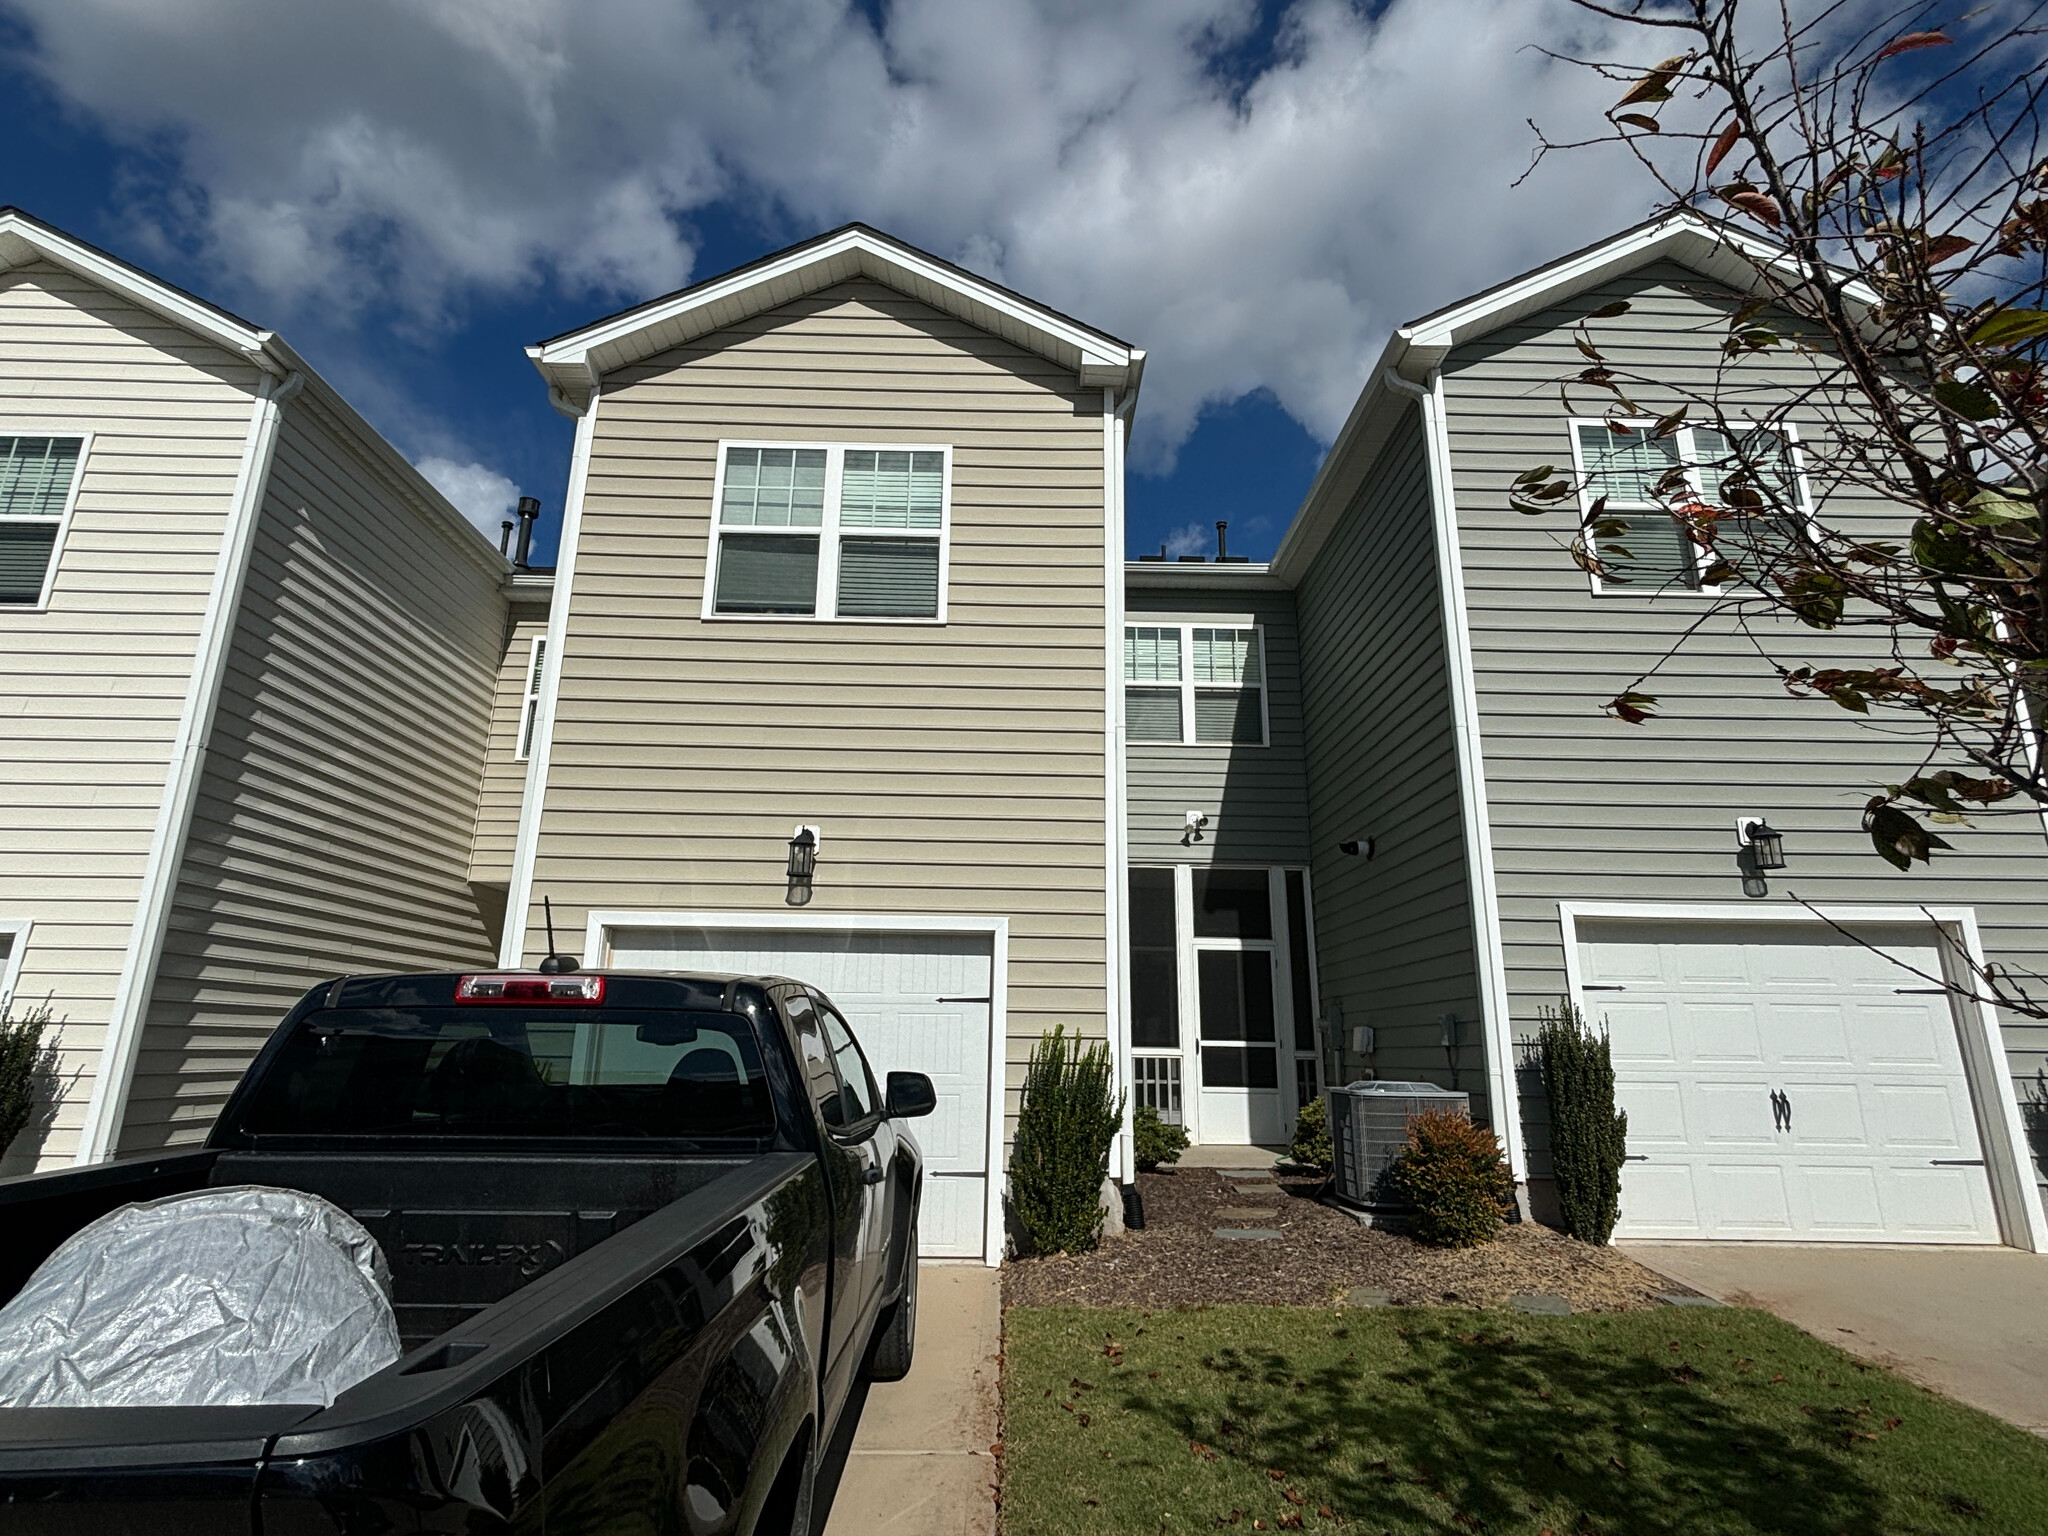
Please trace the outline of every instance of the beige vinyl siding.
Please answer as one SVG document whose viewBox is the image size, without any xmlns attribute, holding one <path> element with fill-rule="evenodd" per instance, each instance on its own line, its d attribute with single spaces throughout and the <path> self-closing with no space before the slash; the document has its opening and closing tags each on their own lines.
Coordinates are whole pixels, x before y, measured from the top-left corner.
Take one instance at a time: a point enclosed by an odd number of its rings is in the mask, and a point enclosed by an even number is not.
<svg viewBox="0 0 2048 1536">
<path fill-rule="evenodd" d="M 469 872 L 471 882 L 509 883 L 529 762 L 518 756 L 520 730 L 535 640 L 545 639 L 548 623 L 545 609 L 514 609 L 508 617 L 505 650 L 497 672 Z"/>
<path fill-rule="evenodd" d="M 1268 746 L 1127 742 L 1126 765 L 1130 858 L 1134 864 L 1178 863 L 1306 864 L 1310 852 L 1301 719 L 1301 681 L 1292 592 L 1283 591 L 1160 590 L 1150 587 L 1126 590 L 1126 622 L 1136 625 L 1177 620 L 1200 622 L 1204 615 L 1251 616 L 1263 629 Z M 1183 846 L 1186 812 L 1201 809 L 1211 818 L 1202 842 Z"/>
<path fill-rule="evenodd" d="M 347 972 L 438 970 L 491 963 L 489 944 L 466 878 L 506 611 L 497 573 L 482 546 L 465 554 L 453 531 L 434 525 L 395 471 L 377 464 L 308 391 L 287 404 L 249 570 L 120 1142 L 124 1154 L 201 1139 L 246 1063 L 307 986 Z"/>
<path fill-rule="evenodd" d="M 15 996 L 24 1006 L 48 999 L 60 1024 L 62 1099 L 47 1133 L 19 1137 L 0 1173 L 67 1163 L 74 1151 L 122 964 L 252 409 L 256 368 L 52 265 L 37 262 L 0 273 L 0 435 L 56 430 L 93 434 L 47 612 L 0 610 L 0 916 L 35 922 Z"/>
<path fill-rule="evenodd" d="M 1584 365 L 1571 343 L 1571 324 L 1609 299 L 1629 299 L 1628 315 L 1594 323 L 1594 334 L 1616 368 L 1702 384 L 1711 378 L 1732 300 L 1710 303 L 1708 281 L 1674 264 L 1648 266 L 1451 353 L 1445 368 L 1448 420 L 1514 1029 L 1525 1036 L 1565 986 L 1557 905 L 1561 899 L 1743 903 L 1733 841 L 1737 814 L 1759 813 L 1784 830 L 1788 862 L 1758 908 L 1791 902 L 1973 905 L 1993 960 L 2048 970 L 2048 865 L 2039 818 L 2029 813 L 1947 833 L 1959 850 L 1903 875 L 1878 860 L 1857 824 L 1862 804 L 1876 786 L 1905 778 L 1918 760 L 1914 745 L 1863 726 L 1833 704 L 1789 699 L 1752 645 L 1724 623 L 1697 637 L 1647 690 L 1663 699 L 1661 720 L 1634 728 L 1603 718 L 1599 706 L 1660 656 L 1699 613 L 1699 597 L 1593 596 L 1566 552 L 1573 514 L 1524 517 L 1506 504 L 1512 476 L 1538 463 L 1570 464 L 1571 449 L 1556 381 Z M 1788 660 L 1840 666 L 1883 660 L 1870 638 L 1770 627 L 1763 644 Z M 1735 365 L 1757 403 L 1779 398 L 1807 377 L 1796 359 L 1764 356 Z M 2023 1099 L 2048 1050 L 2048 1028 L 2009 1016 L 2002 1022 Z M 1888 524 L 1883 507 L 1838 497 L 1825 515 Z M 1653 415 L 1678 404 L 1677 397 L 1631 383 L 1630 392 Z M 1802 437 L 1816 439 L 1823 423 L 1799 413 Z M 1524 1081 L 1525 1106 L 1540 1112 L 1540 1090 Z M 1541 1132 L 1530 1137 L 1541 1173 Z"/>
<path fill-rule="evenodd" d="M 1056 1022 L 1105 1035 L 1105 562 L 1102 393 L 1078 389 L 1070 371 L 864 279 L 790 303 L 608 379 L 597 419 L 570 602 L 550 771 L 527 920 L 526 955 L 541 954 L 540 897 L 552 896 L 559 933 L 580 934 L 590 908 L 784 912 L 786 842 L 799 822 L 824 828 L 811 919 L 837 912 L 1007 916 L 1011 920 L 1008 1023 L 1011 1099 L 1033 1041 Z M 943 625 L 700 619 L 716 447 L 720 438 L 953 446 L 948 622 Z"/>
<path fill-rule="evenodd" d="M 1342 1004 L 1346 1071 L 1367 1066 L 1382 1078 L 1452 1082 L 1441 1040 L 1441 1015 L 1455 1012 L 1463 1022 L 1457 1087 L 1472 1094 L 1475 1118 L 1489 1117 L 1480 1037 L 1478 975 L 1425 451 L 1418 409 L 1409 406 L 1297 588 L 1319 974 L 1322 999 Z M 1348 1054 L 1350 1029 L 1359 1024 L 1374 1027 L 1377 1047 L 1369 1061 Z M 1373 859 L 1341 853 L 1339 842 L 1370 837 L 1376 842 Z"/>
</svg>

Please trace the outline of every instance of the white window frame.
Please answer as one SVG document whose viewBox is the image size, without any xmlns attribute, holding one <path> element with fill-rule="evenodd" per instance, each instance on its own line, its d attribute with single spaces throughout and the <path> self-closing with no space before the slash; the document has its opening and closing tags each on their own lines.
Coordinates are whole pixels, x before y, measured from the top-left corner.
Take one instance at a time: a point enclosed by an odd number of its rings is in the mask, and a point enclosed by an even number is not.
<svg viewBox="0 0 2048 1536">
<path fill-rule="evenodd" d="M 1726 425 L 1740 433 L 1765 429 L 1781 437 L 1789 450 L 1800 515 L 1811 527 L 1814 503 L 1807 477 L 1799 432 L 1796 423 L 1729 417 Z M 1580 441 L 1580 428 L 1617 422 L 1636 430 L 1654 429 L 1655 417 L 1570 417 L 1567 426 L 1582 523 L 1597 496 L 1591 484 Z M 1605 584 L 1597 572 L 1588 572 L 1590 589 L 1594 596 L 1717 598 L 1727 593 L 1725 585 L 1665 586 L 1653 588 L 1637 582 Z M 1687 485 L 1694 496 L 1705 500 L 1693 434 L 1699 423 L 1682 426 L 1672 435 L 1679 440 L 1679 457 L 1687 476 Z M 1607 512 L 1623 514 L 1650 510 L 1668 516 L 1669 510 L 1653 502 L 1617 504 L 1610 500 Z M 1710 567 L 1708 552 L 1689 542 L 1698 575 L 1703 576 Z"/>
<path fill-rule="evenodd" d="M 48 608 L 93 444 L 94 432 L 71 425 L 55 425 L 32 422 L 0 422 L 0 438 L 38 437 L 78 439 L 80 446 L 71 482 L 61 512 L 56 521 L 56 531 L 40 592 L 35 603 L 0 603 L 0 615 L 45 613 Z"/>
<path fill-rule="evenodd" d="M 953 451 L 950 444 L 721 438 L 718 442 L 707 541 L 706 569 L 700 617 L 708 622 L 944 625 L 947 621 L 950 562 Z M 836 612 L 838 564 L 841 539 L 840 504 L 844 458 L 847 451 L 938 453 L 943 456 L 940 523 L 936 536 L 939 554 L 937 614 L 933 615 L 852 615 L 841 618 Z M 724 613 L 716 610 L 715 601 L 724 530 L 721 520 L 725 472 L 730 450 L 759 448 L 825 451 L 826 465 L 823 512 L 818 527 L 764 528 L 734 525 L 733 532 L 816 536 L 820 543 L 813 613 L 807 615 Z M 931 538 L 928 529 L 859 529 L 852 536 Z"/>
<path fill-rule="evenodd" d="M 1126 613 L 1124 631 L 1136 629 L 1175 629 L 1179 659 L 1181 734 L 1179 741 L 1153 739 L 1127 740 L 1127 747 L 1194 748 L 1225 751 L 1269 747 L 1272 741 L 1270 719 L 1272 685 L 1264 624 L 1254 617 L 1240 614 L 1181 616 Z M 1261 737 L 1257 742 L 1207 742 L 1196 740 L 1195 695 L 1200 688 L 1218 692 L 1218 684 L 1196 682 L 1192 672 L 1192 633 L 1195 628 L 1226 630 L 1251 630 L 1255 633 L 1260 675 Z M 1164 689 L 1174 684 L 1123 678 L 1124 689 Z M 1116 665 L 1122 677 L 1121 644 Z"/>
<path fill-rule="evenodd" d="M 33 926 L 32 920 L 0 918 L 0 935 L 9 935 L 10 943 L 4 958 L 0 960 L 0 1011 L 4 1011 L 11 1003 L 20 975 Z"/>
<path fill-rule="evenodd" d="M 515 743 L 515 761 L 528 761 L 530 754 L 530 732 L 534 728 L 539 705 L 546 643 L 545 633 L 530 638 L 525 684 Z"/>
</svg>

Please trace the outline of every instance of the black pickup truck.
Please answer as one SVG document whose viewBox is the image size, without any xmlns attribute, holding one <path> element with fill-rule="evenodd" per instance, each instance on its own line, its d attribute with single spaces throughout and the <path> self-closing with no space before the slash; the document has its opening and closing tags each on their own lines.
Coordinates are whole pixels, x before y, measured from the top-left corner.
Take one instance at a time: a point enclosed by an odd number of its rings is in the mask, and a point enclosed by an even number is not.
<svg viewBox="0 0 2048 1536">
<path fill-rule="evenodd" d="M 318 986 L 295 1007 L 243 1077 L 203 1149 L 0 1182 L 0 1299 L 13 1295 L 43 1258 L 84 1224 L 122 1204 L 210 1187 L 259 1184 L 311 1192 L 347 1210 L 376 1236 L 390 1264 L 403 1357 L 324 1406 L 0 1408 L 0 1533 L 303 1536 L 407 1532 L 686 1533 L 690 1536 L 804 1536 L 811 1522 L 811 1477 L 859 1372 L 885 1380 L 907 1373 L 914 1341 L 922 1154 L 900 1122 L 934 1107 L 928 1078 L 894 1072 L 880 1091 L 845 1021 L 818 991 L 775 977 L 502 973 L 349 978 Z"/>
</svg>

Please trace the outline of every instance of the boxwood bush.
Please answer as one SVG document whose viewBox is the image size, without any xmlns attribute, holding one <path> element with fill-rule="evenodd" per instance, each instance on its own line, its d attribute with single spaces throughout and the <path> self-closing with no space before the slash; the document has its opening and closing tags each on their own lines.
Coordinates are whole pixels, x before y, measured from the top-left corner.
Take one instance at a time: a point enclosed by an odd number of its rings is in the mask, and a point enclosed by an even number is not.
<svg viewBox="0 0 2048 1536">
<path fill-rule="evenodd" d="M 1319 1096 L 1299 1110 L 1289 1153 L 1293 1163 L 1328 1171 L 1333 1163 L 1333 1154 L 1328 1125 L 1326 1100 Z"/>
<path fill-rule="evenodd" d="M 1149 1105 L 1141 1105 L 1135 1110 L 1133 1120 L 1135 1162 L 1140 1171 L 1154 1171 L 1163 1163 L 1176 1163 L 1189 1144 L 1189 1136 L 1181 1125 L 1164 1122 L 1156 1109 Z"/>
<path fill-rule="evenodd" d="M 1458 1111 L 1424 1111 L 1408 1118 L 1408 1139 L 1389 1169 L 1389 1182 L 1397 1198 L 1414 1208 L 1413 1231 L 1418 1240 L 1438 1246 L 1469 1247 L 1486 1243 L 1501 1226 L 1505 1209 L 1513 1197 L 1513 1181 L 1493 1133 Z"/>
<path fill-rule="evenodd" d="M 1010 1165 L 1011 1197 L 1015 1218 L 1037 1253 L 1081 1253 L 1099 1244 L 1102 1223 L 1101 1188 L 1107 1176 L 1110 1148 L 1122 1122 L 1124 1099 L 1111 1091 L 1112 1068 L 1106 1042 L 1084 1045 L 1078 1034 L 1068 1037 L 1062 1025 L 1042 1036 L 1027 1066 L 1017 1133 Z"/>
</svg>

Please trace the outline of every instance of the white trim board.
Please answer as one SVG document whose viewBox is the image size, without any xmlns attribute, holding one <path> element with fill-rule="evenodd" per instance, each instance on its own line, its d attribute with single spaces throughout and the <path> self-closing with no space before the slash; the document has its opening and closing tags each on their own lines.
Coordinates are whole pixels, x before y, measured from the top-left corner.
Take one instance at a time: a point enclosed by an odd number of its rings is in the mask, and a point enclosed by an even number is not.
<svg viewBox="0 0 2048 1536">
<path fill-rule="evenodd" d="M 1994 1204 L 2006 1245 L 2036 1253 L 2048 1253 L 2048 1225 L 1996 1011 L 1991 1005 L 1951 999 L 1981 1135 Z M 1936 928 L 1946 955 L 1958 944 L 1974 966 L 1982 967 L 1986 957 L 1972 906 L 1821 905 L 1813 909 L 1773 904 L 1560 901 L 1558 908 L 1568 992 L 1575 999 L 1582 997 L 1582 975 L 1578 954 L 1578 923 L 1588 920 L 1668 921 L 1677 923 L 1824 924 Z"/>
<path fill-rule="evenodd" d="M 576 426 L 543 659 L 543 682 L 523 792 L 498 963 L 511 968 L 521 964 L 530 920 L 533 875 L 552 753 L 564 649 L 572 595 L 589 465 L 602 394 L 594 388 Z"/>
<path fill-rule="evenodd" d="M 669 910 L 600 909 L 587 915 L 582 964 L 586 970 L 603 970 L 608 932 L 623 928 L 677 928 L 778 933 L 943 933 L 987 936 L 991 943 L 990 1037 L 987 1178 L 983 1262 L 991 1268 L 1001 1265 L 1004 1242 L 1002 1195 L 1007 1179 L 1003 1153 L 1005 1119 L 1009 918 L 926 914 L 848 914 L 762 911 L 720 912 Z"/>
<path fill-rule="evenodd" d="M 295 373 L 281 384 L 267 376 L 258 381 L 236 483 L 229 503 L 209 596 L 195 647 L 188 689 L 167 765 L 164 788 L 139 889 L 137 904 L 74 1160 L 80 1166 L 114 1157 L 169 923 L 173 897 L 197 801 L 205 755 L 219 701 L 286 403 L 305 384 L 306 375 Z"/>
<path fill-rule="evenodd" d="M 1124 434 L 1136 395 L 1128 390 L 1121 401 L 1113 389 L 1103 390 L 1104 471 L 1105 725 L 1104 791 L 1105 965 L 1105 1027 L 1115 1086 L 1124 1096 L 1123 1128 L 1112 1143 L 1109 1176 L 1120 1181 L 1134 1174 L 1132 1071 L 1127 1022 L 1129 1009 L 1128 810 L 1124 679 L 1124 584 L 1120 564 L 1124 551 Z"/>
</svg>

